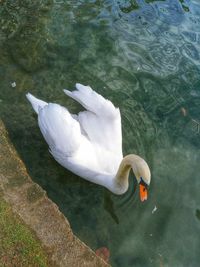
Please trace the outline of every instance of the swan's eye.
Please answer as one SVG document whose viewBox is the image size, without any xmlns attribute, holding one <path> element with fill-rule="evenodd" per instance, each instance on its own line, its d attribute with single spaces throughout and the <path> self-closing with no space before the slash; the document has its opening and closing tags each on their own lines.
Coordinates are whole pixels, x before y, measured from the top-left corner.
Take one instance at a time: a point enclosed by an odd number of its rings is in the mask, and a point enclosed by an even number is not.
<svg viewBox="0 0 200 267">
<path fill-rule="evenodd" d="M 140 177 L 140 181 L 139 184 L 143 185 L 146 189 L 148 186 L 144 181 L 142 177 Z"/>
</svg>

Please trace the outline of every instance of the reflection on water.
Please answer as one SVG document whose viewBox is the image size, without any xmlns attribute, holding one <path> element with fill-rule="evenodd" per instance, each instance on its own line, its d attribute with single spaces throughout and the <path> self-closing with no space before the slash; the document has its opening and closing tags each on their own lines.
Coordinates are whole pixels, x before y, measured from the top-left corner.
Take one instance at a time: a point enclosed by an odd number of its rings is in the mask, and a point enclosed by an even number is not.
<svg viewBox="0 0 200 267">
<path fill-rule="evenodd" d="M 111 253 L 111 262 L 113 266 L 199 266 L 200 257 L 198 249 L 200 245 L 198 234 L 200 227 L 199 169 L 200 149 L 200 3 L 196 0 L 168 0 L 164 1 L 142 0 L 125 1 L 105 0 L 72 1 L 57 0 L 35 1 L 5 0 L 0 2 L 0 111 L 10 135 L 32 178 L 46 190 L 50 198 L 57 203 L 62 211 L 68 218 L 75 233 L 84 241 L 94 249 L 104 246 L 108 247 Z M 51 157 L 38 129 L 36 117 L 25 98 L 25 93 L 29 91 L 41 98 L 65 105 L 73 112 L 80 110 L 80 106 L 64 95 L 61 89 L 66 87 L 73 88 L 75 82 L 89 84 L 100 93 L 111 100 L 121 109 L 124 153 L 137 153 L 147 159 L 152 171 L 152 180 L 148 203 L 140 203 L 138 193 L 134 179 L 131 176 L 129 192 L 122 196 L 114 196 L 103 188 L 85 181 L 60 167 Z M 11 86 L 11 82 L 16 82 L 16 87 Z M 156 205 L 157 211 L 151 213 Z"/>
</svg>

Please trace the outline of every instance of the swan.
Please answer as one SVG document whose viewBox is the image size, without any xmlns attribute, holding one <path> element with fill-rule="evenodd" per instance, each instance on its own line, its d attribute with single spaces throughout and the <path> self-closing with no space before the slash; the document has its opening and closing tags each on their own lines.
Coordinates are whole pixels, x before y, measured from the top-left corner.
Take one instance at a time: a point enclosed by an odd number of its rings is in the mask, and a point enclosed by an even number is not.
<svg viewBox="0 0 200 267">
<path fill-rule="evenodd" d="M 90 86 L 85 86 L 77 83 L 74 92 L 64 89 L 64 93 L 81 104 L 86 110 L 73 115 L 64 107 L 58 104 L 52 103 L 47 103 L 35 97 L 29 93 L 25 95 L 30 102 L 34 110 L 38 115 L 38 124 L 43 136 L 49 147 L 49 151 L 57 162 L 75 174 L 89 181 L 103 186 L 115 194 L 119 195 L 124 193 L 128 190 L 129 184 L 128 178 L 131 168 L 135 176 L 140 188 L 140 197 L 141 201 L 147 200 L 147 188 L 150 184 L 151 176 L 150 170 L 148 165 L 144 159 L 137 155 L 133 154 L 128 155 L 123 158 L 122 149 L 122 142 L 121 119 L 120 110 L 113 105 L 113 103 L 94 91 Z"/>
</svg>

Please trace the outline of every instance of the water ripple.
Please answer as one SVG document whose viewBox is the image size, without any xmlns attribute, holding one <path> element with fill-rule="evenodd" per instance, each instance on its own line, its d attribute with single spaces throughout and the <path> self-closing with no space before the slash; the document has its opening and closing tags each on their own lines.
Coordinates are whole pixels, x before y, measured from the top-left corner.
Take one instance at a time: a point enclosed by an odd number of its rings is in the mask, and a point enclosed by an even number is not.
<svg viewBox="0 0 200 267">
<path fill-rule="evenodd" d="M 197 60 L 198 61 L 200 57 L 199 58 L 199 53 L 195 46 L 193 44 L 189 43 L 185 43 L 181 48 L 182 52 L 182 54 L 194 60 Z"/>
<path fill-rule="evenodd" d="M 164 72 L 168 71 L 173 72 L 178 70 L 178 66 L 180 61 L 180 54 L 179 50 L 176 46 L 172 44 L 167 42 L 163 42 L 163 39 L 162 41 L 155 44 L 152 44 L 149 48 L 149 53 L 156 64 L 163 69 Z"/>
<path fill-rule="evenodd" d="M 169 3 L 165 3 L 167 2 L 156 4 L 155 6 L 158 12 L 159 18 L 162 21 L 170 25 L 172 25 L 177 26 L 181 24 L 184 19 L 184 12 L 181 5 L 178 1 L 170 1 Z"/>
</svg>

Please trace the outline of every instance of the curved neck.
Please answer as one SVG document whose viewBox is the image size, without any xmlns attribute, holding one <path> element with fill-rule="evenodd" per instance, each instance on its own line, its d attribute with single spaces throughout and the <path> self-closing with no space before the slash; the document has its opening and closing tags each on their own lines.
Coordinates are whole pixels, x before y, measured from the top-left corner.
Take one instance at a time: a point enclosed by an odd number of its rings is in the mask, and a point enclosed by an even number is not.
<svg viewBox="0 0 200 267">
<path fill-rule="evenodd" d="M 122 194 L 126 192 L 128 188 L 129 184 L 128 180 L 130 171 L 132 169 L 137 180 L 138 179 L 139 179 L 138 175 L 139 177 L 138 167 L 141 162 L 144 161 L 142 158 L 136 155 L 132 154 L 131 154 L 124 157 L 120 165 L 117 173 L 115 177 L 115 185 L 116 191 L 118 194 Z"/>
</svg>

